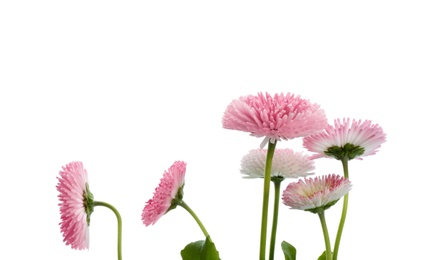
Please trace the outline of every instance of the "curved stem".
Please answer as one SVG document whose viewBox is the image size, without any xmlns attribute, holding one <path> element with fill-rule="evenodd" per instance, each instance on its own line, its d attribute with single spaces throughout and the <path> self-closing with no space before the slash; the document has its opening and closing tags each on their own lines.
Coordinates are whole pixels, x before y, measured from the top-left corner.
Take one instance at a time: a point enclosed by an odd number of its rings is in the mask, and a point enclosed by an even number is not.
<svg viewBox="0 0 441 260">
<path fill-rule="evenodd" d="M 193 210 L 182 200 L 181 200 L 178 205 L 179 205 L 189 212 L 190 214 L 195 220 L 199 226 L 206 237 L 212 242 L 207 230 L 206 229 L 199 218 L 197 216 Z"/>
<path fill-rule="evenodd" d="M 279 200 L 280 195 L 280 191 L 281 181 L 284 179 L 279 179 L 277 178 L 273 180 L 275 193 L 274 198 L 274 204 L 273 217 L 272 230 L 270 244 L 270 249 L 269 258 L 270 260 L 274 260 L 274 256 L 276 237 L 278 220 Z"/>
<path fill-rule="evenodd" d="M 326 252 L 326 259 L 328 260 L 332 260 L 332 253 L 330 243 L 329 235 L 325 219 L 324 211 L 320 213 L 318 213 L 320 220 L 323 232 L 325 242 Z"/>
<path fill-rule="evenodd" d="M 260 260 L 265 260 L 266 242 L 268 216 L 269 195 L 270 189 L 272 161 L 277 141 L 273 142 L 275 143 L 268 142 L 268 147 L 266 161 L 264 177 L 263 199 L 262 212 L 261 230 L 260 245 Z"/>
<path fill-rule="evenodd" d="M 344 197 L 343 207 L 341 217 L 337 234 L 334 246 L 333 259 L 333 260 L 337 260 L 338 253 L 342 234 L 345 221 L 347 213 L 348 205 L 348 199 L 349 193 L 347 193 Z M 346 156 L 341 159 L 343 167 L 344 173 L 344 177 L 349 179 L 348 164 L 349 159 Z"/>
<path fill-rule="evenodd" d="M 122 222 L 121 217 L 117 209 L 110 204 L 104 202 L 98 201 L 94 201 L 93 204 L 95 206 L 103 206 L 108 208 L 112 210 L 116 216 L 117 220 L 118 229 L 117 248 L 118 256 L 118 260 L 121 260 L 122 258 L 122 245 L 121 247 L 122 241 Z"/>
</svg>

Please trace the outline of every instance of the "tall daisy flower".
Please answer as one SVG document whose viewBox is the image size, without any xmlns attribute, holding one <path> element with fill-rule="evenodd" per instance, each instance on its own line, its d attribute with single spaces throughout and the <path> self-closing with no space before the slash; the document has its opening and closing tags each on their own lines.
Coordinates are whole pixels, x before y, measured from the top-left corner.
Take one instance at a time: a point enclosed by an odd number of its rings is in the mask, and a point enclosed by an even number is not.
<svg viewBox="0 0 441 260">
<path fill-rule="evenodd" d="M 117 218 L 118 229 L 117 252 L 119 260 L 123 259 L 121 247 L 122 239 L 122 223 L 120 214 L 113 206 L 105 202 L 98 201 L 94 201 L 93 194 L 90 192 L 88 182 L 88 175 L 86 170 L 83 166 L 82 162 L 74 161 L 62 167 L 62 169 L 59 173 L 61 177 L 57 177 L 58 183 L 56 187 L 59 192 L 58 196 L 61 216 L 61 221 L 60 225 L 66 245 L 70 245 L 74 249 L 89 249 L 89 232 L 90 218 L 95 206 L 103 206 L 112 210 Z"/>
<path fill-rule="evenodd" d="M 334 174 L 325 176 L 321 176 L 313 178 L 306 178 L 303 180 L 289 184 L 283 193 L 282 199 L 284 204 L 294 209 L 309 211 L 313 213 L 317 213 L 320 219 L 325 243 L 326 251 L 325 250 L 326 259 L 336 259 L 336 253 L 332 254 L 328 230 L 325 218 L 325 210 L 329 208 L 336 203 L 339 199 L 347 194 L 351 188 L 351 184 L 349 179 Z"/>
<path fill-rule="evenodd" d="M 275 150 L 272 163 L 271 174 L 272 179 L 277 178 L 283 178 L 281 179 L 303 177 L 314 174 L 314 161 L 310 159 L 308 155 L 306 155 L 301 152 L 295 152 L 291 149 L 285 148 L 287 149 L 277 149 Z M 253 149 L 242 158 L 240 172 L 245 175 L 244 178 L 264 178 L 265 167 L 266 161 L 267 149 Z"/>
<path fill-rule="evenodd" d="M 369 120 L 364 121 L 346 118 L 342 119 L 343 120 L 337 119 L 334 121 L 334 125 L 328 125 L 324 132 L 308 136 L 303 138 L 303 146 L 308 150 L 315 153 L 312 157 L 312 159 L 324 157 L 333 158 L 340 160 L 345 157 L 349 160 L 354 159 L 361 159 L 364 157 L 375 154 L 381 146 L 386 140 L 386 135 L 378 124 L 374 124 Z"/>
<path fill-rule="evenodd" d="M 316 133 L 326 127 L 327 123 L 326 115 L 320 106 L 293 94 L 287 93 L 286 95 L 282 93 L 272 96 L 269 94 L 258 93 L 257 96 L 250 95 L 241 97 L 231 102 L 228 106 L 224 113 L 222 121 L 223 127 L 227 129 L 237 130 L 247 132 L 256 137 L 266 137 L 262 143 L 261 147 L 262 149 L 269 140 L 272 144 L 276 141 L 292 139 L 298 137 L 304 137 Z"/>
<path fill-rule="evenodd" d="M 262 216 L 260 247 L 260 259 L 266 259 L 266 235 L 268 216 L 269 194 L 271 174 L 272 160 L 277 141 L 290 139 L 307 136 L 318 132 L 322 130 L 326 127 L 327 123 L 326 115 L 320 106 L 293 94 L 276 94 L 272 96 L 268 93 L 258 93 L 257 96 L 250 95 L 241 97 L 232 101 L 227 107 L 222 119 L 223 128 L 248 132 L 251 136 L 260 137 L 265 137 L 259 148 L 264 148 L 268 142 L 268 146 L 265 168 L 263 193 Z"/>
<path fill-rule="evenodd" d="M 309 159 L 309 156 L 305 155 L 301 152 L 295 152 L 291 149 L 275 149 L 273 157 L 271 171 L 271 179 L 274 185 L 274 191 L 273 216 L 272 220 L 273 220 L 270 242 L 270 254 L 269 259 L 274 259 L 275 246 L 277 229 L 279 205 L 280 191 L 281 182 L 287 178 L 293 178 L 304 177 L 313 174 L 314 166 L 314 161 Z M 267 154 L 267 149 L 252 149 L 242 159 L 240 172 L 246 176 L 243 178 L 264 178 Z"/>
<path fill-rule="evenodd" d="M 185 182 L 186 167 L 186 163 L 182 161 L 176 161 L 168 170 L 164 172 L 159 184 L 155 190 L 153 197 L 149 200 L 147 202 L 142 212 L 142 222 L 147 226 L 152 225 L 158 221 L 161 217 L 171 210 L 179 206 L 185 209 L 195 220 L 208 240 L 212 241 L 205 227 L 195 213 L 183 200 L 183 190 Z"/>
<path fill-rule="evenodd" d="M 56 187 L 59 193 L 58 197 L 60 202 L 59 202 L 61 218 L 60 228 L 64 238 L 63 241 L 74 249 L 78 249 L 80 250 L 89 248 L 89 232 L 90 216 L 93 211 L 93 194 L 89 191 L 88 180 L 88 175 L 86 170 L 83 166 L 82 162 L 74 161 L 61 168 L 63 169 L 59 172 L 58 183 Z"/>
</svg>

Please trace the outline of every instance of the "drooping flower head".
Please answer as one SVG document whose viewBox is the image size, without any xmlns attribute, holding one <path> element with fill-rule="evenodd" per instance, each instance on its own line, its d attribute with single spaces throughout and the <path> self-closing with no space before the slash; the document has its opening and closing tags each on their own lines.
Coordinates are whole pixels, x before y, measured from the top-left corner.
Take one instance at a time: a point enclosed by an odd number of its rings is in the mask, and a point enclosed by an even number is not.
<svg viewBox="0 0 441 260">
<path fill-rule="evenodd" d="M 311 102 L 289 93 L 287 94 L 276 94 L 272 96 L 269 94 L 258 93 L 257 96 L 250 95 L 241 97 L 231 102 L 224 113 L 222 123 L 224 128 L 229 129 L 250 132 L 252 136 L 259 137 L 266 137 L 262 143 L 261 148 L 265 146 L 269 139 L 272 144 L 276 141 L 292 139 L 298 137 L 302 137 L 316 133 L 326 127 L 327 123 L 326 115 L 319 105 L 311 103 Z"/>
<path fill-rule="evenodd" d="M 286 188 L 282 196 L 283 203 L 293 209 L 306 210 L 315 213 L 320 213 L 332 206 L 342 197 L 348 193 L 351 188 L 351 184 L 349 179 L 334 174 L 325 176 L 320 176 L 313 178 L 305 178 L 296 182 L 290 183 Z"/>
<path fill-rule="evenodd" d="M 59 202 L 61 218 L 60 228 L 64 238 L 63 241 L 74 249 L 78 249 L 80 250 L 89 248 L 89 232 L 90 216 L 93 211 L 93 194 L 89 191 L 88 180 L 88 175 L 86 169 L 84 169 L 82 162 L 74 161 L 62 167 L 62 169 L 59 173 L 61 177 L 57 177 L 58 183 L 56 187 L 59 193 L 58 197 L 60 202 Z"/>
<path fill-rule="evenodd" d="M 352 121 L 348 118 L 346 118 L 341 121 L 337 118 L 334 122 L 334 126 L 328 125 L 324 132 L 319 133 L 309 136 L 303 138 L 303 146 L 308 150 L 317 153 L 311 157 L 312 159 L 324 157 L 333 158 L 340 160 L 344 157 L 346 157 L 350 160 L 356 158 L 361 160 L 364 156 L 374 155 L 386 140 L 386 135 L 378 124 L 372 124 L 370 120 L 361 121 L 353 119 Z"/>
<path fill-rule="evenodd" d="M 273 156 L 271 172 L 272 178 L 293 178 L 304 177 L 315 173 L 311 172 L 315 169 L 314 161 L 309 159 L 309 156 L 305 155 L 301 152 L 295 152 L 291 149 L 276 149 Z M 246 176 L 243 178 L 264 178 L 265 167 L 266 163 L 267 149 L 254 149 L 249 151 L 249 153 L 242 158 L 240 172 Z"/>
<path fill-rule="evenodd" d="M 166 171 L 165 171 L 159 185 L 155 190 L 153 198 L 148 201 L 145 206 L 142 213 L 142 219 L 143 223 L 147 226 L 152 225 L 158 221 L 161 217 L 169 211 L 177 206 L 183 197 L 183 189 L 185 181 L 186 163 L 181 161 L 177 161 Z"/>
</svg>

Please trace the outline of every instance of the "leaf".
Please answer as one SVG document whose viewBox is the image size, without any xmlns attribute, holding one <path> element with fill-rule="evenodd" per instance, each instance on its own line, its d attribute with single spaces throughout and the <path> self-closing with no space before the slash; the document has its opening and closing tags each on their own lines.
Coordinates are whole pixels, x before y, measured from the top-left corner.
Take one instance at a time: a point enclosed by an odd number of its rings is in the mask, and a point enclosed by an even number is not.
<svg viewBox="0 0 441 260">
<path fill-rule="evenodd" d="M 214 244 L 209 237 L 207 237 L 202 249 L 201 260 L 220 260 L 219 253 L 216 248 Z"/>
<path fill-rule="evenodd" d="M 319 260 L 326 260 L 326 250 L 325 250 L 318 259 Z"/>
<path fill-rule="evenodd" d="M 183 260 L 220 260 L 218 251 L 216 249 L 214 244 L 208 236 L 204 242 L 204 240 L 200 240 L 195 242 L 190 243 L 182 250 L 181 251 L 181 255 Z"/>
<path fill-rule="evenodd" d="M 296 258 L 296 251 L 295 247 L 288 243 L 289 242 L 283 241 L 281 245 L 282 245 L 282 249 L 285 256 L 285 260 L 295 260 Z"/>
<path fill-rule="evenodd" d="M 319 260 L 327 260 L 326 255 L 326 249 L 318 259 Z M 332 253 L 331 251 L 331 255 L 332 257 Z"/>
<path fill-rule="evenodd" d="M 188 244 L 182 251 L 181 249 L 181 255 L 183 260 L 188 260 L 201 259 L 201 252 L 203 247 L 204 241 L 202 240 L 194 242 Z"/>
</svg>

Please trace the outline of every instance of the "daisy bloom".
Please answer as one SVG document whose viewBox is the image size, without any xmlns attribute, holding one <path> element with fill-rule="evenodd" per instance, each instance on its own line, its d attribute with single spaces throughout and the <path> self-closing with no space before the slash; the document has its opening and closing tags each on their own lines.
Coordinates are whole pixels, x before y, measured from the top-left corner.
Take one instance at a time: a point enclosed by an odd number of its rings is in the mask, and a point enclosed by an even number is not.
<svg viewBox="0 0 441 260">
<path fill-rule="evenodd" d="M 305 155 L 301 152 L 295 152 L 291 149 L 276 149 L 273 157 L 271 173 L 272 178 L 276 177 L 289 178 L 293 178 L 304 177 L 315 173 L 311 172 L 315 169 L 314 161 L 309 159 L 309 156 Z M 265 166 L 266 165 L 267 149 L 254 149 L 249 151 L 249 153 L 242 158 L 240 172 L 246 176 L 243 178 L 264 178 Z"/>
<path fill-rule="evenodd" d="M 64 237 L 63 242 L 75 249 L 89 249 L 89 231 L 90 215 L 93 211 L 93 196 L 88 187 L 88 177 L 86 169 L 83 168 L 82 162 L 75 161 L 63 166 L 61 171 L 59 172 L 58 183 L 56 187 L 59 193 L 58 197 L 60 202 L 58 205 L 60 206 L 61 220 L 60 226 Z"/>
<path fill-rule="evenodd" d="M 143 223 L 147 226 L 152 225 L 157 222 L 160 218 L 170 210 L 175 208 L 182 200 L 183 196 L 183 188 L 185 180 L 186 167 L 186 163 L 181 161 L 177 161 L 166 171 L 165 171 L 159 185 L 155 190 L 153 198 L 148 201 L 145 206 L 142 213 L 142 219 Z"/>
<path fill-rule="evenodd" d="M 258 93 L 257 96 L 250 95 L 241 97 L 231 102 L 226 109 L 223 116 L 222 123 L 224 128 L 248 132 L 253 136 L 258 137 L 266 137 L 262 143 L 261 148 L 265 146 L 268 140 L 272 143 L 282 140 L 286 140 L 310 135 L 318 132 L 326 127 L 327 123 L 326 115 L 319 105 L 311 103 L 311 102 L 289 93 L 285 94 L 276 94 L 272 96 L 269 94 Z"/>
<path fill-rule="evenodd" d="M 313 178 L 304 178 L 304 180 L 299 180 L 298 182 L 294 182 L 288 185 L 283 193 L 282 198 L 284 204 L 294 209 L 310 211 L 314 213 L 320 213 L 332 206 L 342 197 L 348 193 L 351 188 L 351 183 L 348 179 L 338 175 L 332 174 L 325 176 L 320 176 Z"/>
<path fill-rule="evenodd" d="M 372 124 L 370 120 L 361 121 L 361 120 L 356 121 L 355 119 L 351 120 L 348 117 L 342 120 L 338 119 L 334 120 L 334 126 L 328 125 L 324 132 L 305 137 L 303 139 L 303 146 L 308 150 L 315 153 L 317 153 L 310 158 L 313 159 L 324 157 L 332 157 L 340 160 L 345 157 L 350 160 L 356 158 L 361 160 L 364 156 L 374 155 L 386 140 L 386 135 L 378 124 Z"/>
</svg>

